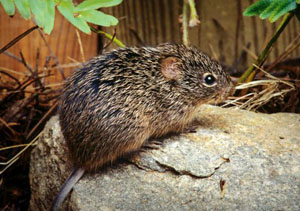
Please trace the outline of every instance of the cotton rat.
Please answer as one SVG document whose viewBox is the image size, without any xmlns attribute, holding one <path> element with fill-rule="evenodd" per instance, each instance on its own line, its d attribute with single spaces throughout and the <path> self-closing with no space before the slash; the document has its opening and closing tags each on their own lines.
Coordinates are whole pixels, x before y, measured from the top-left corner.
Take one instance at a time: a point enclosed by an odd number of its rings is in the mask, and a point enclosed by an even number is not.
<svg viewBox="0 0 300 211">
<path fill-rule="evenodd" d="M 159 137 L 170 132 L 177 133 L 183 131 L 193 119 L 197 107 L 203 103 L 212 102 L 218 102 L 228 96 L 232 89 L 232 84 L 228 76 L 222 69 L 219 64 L 193 47 L 186 47 L 180 44 L 170 44 L 166 43 L 156 47 L 126 48 L 115 50 L 94 58 L 75 71 L 73 75 L 66 81 L 60 100 L 59 112 L 61 128 L 69 150 L 69 156 L 75 167 L 73 172 L 66 182 L 50 210 L 57 210 L 72 187 L 78 181 L 85 171 L 92 171 L 107 163 L 111 163 L 121 156 L 140 149 L 150 137 Z"/>
</svg>

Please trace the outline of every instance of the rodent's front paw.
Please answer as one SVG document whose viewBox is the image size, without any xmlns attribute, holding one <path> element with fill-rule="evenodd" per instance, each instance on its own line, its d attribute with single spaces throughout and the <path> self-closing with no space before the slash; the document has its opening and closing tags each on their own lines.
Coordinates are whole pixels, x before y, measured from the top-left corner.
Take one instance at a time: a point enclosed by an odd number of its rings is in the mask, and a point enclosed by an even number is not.
<svg viewBox="0 0 300 211">
<path fill-rule="evenodd" d="M 197 131 L 197 129 L 201 123 L 199 120 L 195 119 L 195 120 L 188 124 L 182 131 L 182 133 L 196 133 Z"/>
<path fill-rule="evenodd" d="M 160 148 L 163 143 L 162 141 L 156 140 L 152 140 L 148 141 L 145 145 L 144 144 L 140 150 L 141 152 L 145 152 L 150 149 L 151 150 L 156 150 L 160 149 Z"/>
</svg>

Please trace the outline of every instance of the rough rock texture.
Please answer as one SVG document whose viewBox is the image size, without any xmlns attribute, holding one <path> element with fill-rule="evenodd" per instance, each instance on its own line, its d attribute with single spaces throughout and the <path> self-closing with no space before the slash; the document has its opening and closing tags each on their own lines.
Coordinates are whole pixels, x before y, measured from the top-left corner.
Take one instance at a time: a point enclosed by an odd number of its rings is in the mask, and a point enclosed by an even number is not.
<svg viewBox="0 0 300 211">
<path fill-rule="evenodd" d="M 183 134 L 165 139 L 160 149 L 137 153 L 133 158 L 95 174 L 86 174 L 75 187 L 70 198 L 64 205 L 64 209 L 75 210 L 210 210 L 300 210 L 300 115 L 285 113 L 281 113 L 269 115 L 256 113 L 235 109 L 225 109 L 204 105 L 199 112 L 200 123 L 196 133 Z M 71 164 L 66 164 L 66 155 L 64 143 L 56 115 L 48 123 L 31 157 L 31 179 L 32 197 L 30 205 L 31 210 L 47 210 L 64 180 L 71 170 Z"/>
</svg>

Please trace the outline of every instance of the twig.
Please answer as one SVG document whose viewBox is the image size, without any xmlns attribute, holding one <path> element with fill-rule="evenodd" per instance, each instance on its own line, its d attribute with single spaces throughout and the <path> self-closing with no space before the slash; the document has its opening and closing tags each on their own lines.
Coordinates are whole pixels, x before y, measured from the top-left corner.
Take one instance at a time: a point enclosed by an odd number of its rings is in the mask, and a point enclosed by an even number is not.
<svg viewBox="0 0 300 211">
<path fill-rule="evenodd" d="M 81 64 L 80 62 L 75 59 L 68 56 L 67 55 L 67 59 L 68 59 L 72 62 L 74 63 Z"/>
<path fill-rule="evenodd" d="M 39 29 L 39 33 L 46 46 L 47 47 L 49 52 L 50 52 L 50 56 L 53 58 L 56 65 L 57 67 L 58 65 L 58 68 L 63 79 L 64 81 L 66 77 L 65 76 L 63 70 L 60 66 L 59 61 L 55 54 L 54 53 L 51 49 L 47 41 L 46 40 L 44 35 L 42 31 L 40 30 L 42 29 Z"/>
<path fill-rule="evenodd" d="M 6 121 L 0 117 L 0 122 L 4 125 L 14 134 L 16 134 L 16 131 L 12 129 L 8 123 Z"/>
<path fill-rule="evenodd" d="M 22 63 L 22 59 L 14 55 L 14 54 L 7 51 L 3 52 L 4 55 L 5 53 L 5 55 L 10 57 L 21 63 Z"/>
<path fill-rule="evenodd" d="M 8 95 L 4 97 L 2 101 L 0 101 L 0 106 L 1 106 L 7 102 L 8 101 L 15 96 L 15 94 L 22 92 L 24 92 L 25 88 L 27 87 L 37 80 L 36 78 L 32 79 L 34 78 L 28 78 L 20 84 L 16 91 L 15 91 L 4 93 Z M 50 73 L 49 75 L 39 76 L 38 78 L 42 79 L 42 78 L 50 76 Z M 36 92 L 33 92 L 33 94 L 36 94 Z M 32 93 L 30 92 L 29 92 L 27 93 Z M 40 94 L 39 92 L 38 94 Z"/>
<path fill-rule="evenodd" d="M 19 35 L 11 41 L 1 49 L 0 50 L 0 54 L 2 53 L 11 47 L 20 40 L 33 31 L 38 28 L 40 27 L 37 26 L 35 26 L 27 30 L 21 34 Z"/>
<path fill-rule="evenodd" d="M 217 55 L 215 51 L 213 45 L 212 47 L 211 43 L 209 43 L 209 48 L 210 48 L 212 53 L 212 57 L 216 60 L 219 60 Z"/>
<path fill-rule="evenodd" d="M 43 87 L 43 85 L 39 78 L 38 76 L 37 78 L 37 76 L 33 69 L 29 66 L 25 60 L 25 59 L 22 52 L 20 52 L 21 57 L 22 61 L 22 62 L 26 68 L 30 71 L 31 75 L 31 77 L 35 79 L 34 82 L 39 84 L 40 87 Z"/>
<path fill-rule="evenodd" d="M 10 74 L 4 71 L 0 70 L 0 74 L 1 73 L 11 78 L 15 81 L 17 81 L 15 82 L 19 85 L 17 86 L 21 86 L 21 84 L 19 80 Z"/>
<path fill-rule="evenodd" d="M 272 62 L 272 64 L 265 70 L 268 72 L 274 67 L 281 61 L 287 57 L 291 52 L 300 46 L 300 42 L 296 44 L 295 43 L 300 37 L 300 33 L 299 33 L 296 38 L 292 41 L 281 55 L 276 58 L 274 62 Z"/>
<path fill-rule="evenodd" d="M 274 80 L 276 80 L 293 88 L 295 88 L 291 83 L 287 82 L 276 77 L 270 74 L 264 70 L 260 67 L 256 65 L 254 65 L 255 67 L 256 68 L 260 70 L 261 72 L 265 73 L 266 76 Z"/>
<path fill-rule="evenodd" d="M 12 53 L 5 51 L 4 54 L 10 57 L 23 64 L 24 65 L 25 65 L 26 69 L 27 69 L 31 70 L 28 72 L 32 73 L 30 72 L 34 70 L 33 69 L 30 65 L 26 63 L 27 64 L 24 64 L 24 57 L 22 57 L 23 55 L 20 57 L 22 58 L 18 57 Z M 14 71 L 14 73 L 24 75 L 29 75 L 31 74 L 22 73 L 24 72 L 19 72 L 12 70 L 10 70 L 11 72 Z"/>
<path fill-rule="evenodd" d="M 297 68 L 298 67 L 300 67 L 300 56 L 298 57 L 292 58 L 281 61 L 279 61 L 276 65 L 275 63 L 275 67 L 280 67 L 293 66 Z M 269 64 L 265 64 L 264 67 L 265 67 L 267 72 L 269 72 L 269 66 L 273 64 L 273 63 Z"/>
<path fill-rule="evenodd" d="M 45 120 L 46 119 L 49 117 L 56 108 L 58 104 L 57 100 L 47 112 L 39 121 L 34 127 L 28 134 L 26 137 L 27 140 L 31 138 L 31 136 L 35 133 L 37 129 Z"/>
<path fill-rule="evenodd" d="M 44 75 L 46 75 L 46 71 L 49 70 L 48 68 L 50 60 L 51 60 L 51 57 L 49 56 L 47 56 L 45 62 L 45 63 L 42 70 Z M 44 85 L 45 83 L 45 78 L 42 78 L 41 80 Z M 49 71 L 48 71 L 49 73 L 51 72 Z"/>
<path fill-rule="evenodd" d="M 114 33 L 112 39 L 110 39 L 109 43 L 108 43 L 102 48 L 102 52 L 104 50 L 111 45 L 116 36 L 116 28 L 114 28 Z"/>
<path fill-rule="evenodd" d="M 6 147 L 0 148 L 0 151 L 3 151 L 16 148 L 23 147 L 27 146 L 29 144 L 17 144 L 19 145 L 14 145 Z"/>
<path fill-rule="evenodd" d="M 41 131 L 31 142 L 26 145 L 26 147 L 25 147 L 18 153 L 12 158 L 9 161 L 5 162 L 1 162 L 0 165 L 6 165 L 6 167 L 2 170 L 0 171 L 0 175 L 4 173 L 2 172 L 5 172 L 7 168 L 8 168 L 19 159 L 20 155 L 31 146 L 35 144 L 35 143 L 42 133 Z"/>
<path fill-rule="evenodd" d="M 248 46 L 244 46 L 242 47 L 244 51 L 248 53 L 250 56 L 251 57 L 256 60 L 258 59 L 258 57 L 253 51 L 249 50 L 250 49 L 246 47 Z"/>
<path fill-rule="evenodd" d="M 40 76 L 33 78 L 29 78 L 24 82 L 20 88 L 20 89 L 24 90 L 25 88 L 33 83 L 37 80 L 39 80 L 46 77 L 50 76 L 53 74 L 49 74 L 47 75 Z"/>
<path fill-rule="evenodd" d="M 30 75 L 25 73 L 16 71 L 5 67 L 0 67 L 1 70 L 15 74 L 23 76 L 30 76 Z"/>
<path fill-rule="evenodd" d="M 145 42 L 142 40 L 138 34 L 135 29 L 131 28 L 129 28 L 130 33 L 132 33 L 136 39 L 139 46 L 145 46 Z"/>
<path fill-rule="evenodd" d="M 39 47 L 38 49 L 37 47 L 36 59 L 35 72 L 35 74 L 37 74 L 39 65 L 40 53 Z"/>
<path fill-rule="evenodd" d="M 82 58 L 82 62 L 85 62 L 86 61 L 84 53 L 82 44 L 80 35 L 77 29 L 75 30 L 76 34 L 80 49 L 80 51 Z"/>
<path fill-rule="evenodd" d="M 37 78 L 37 80 L 35 84 L 35 88 L 39 85 L 43 91 L 44 88 L 44 85 L 42 81 L 38 78 L 39 73 L 38 71 L 40 56 L 40 52 L 39 48 L 37 48 L 36 63 L 36 65 L 34 73 L 34 78 Z M 38 97 L 37 95 L 37 99 L 38 101 Z"/>
<path fill-rule="evenodd" d="M 7 169 L 19 159 L 19 157 L 14 157 L 7 162 L 0 162 L 0 165 L 6 165 L 6 167 L 2 170 L 0 171 L 0 175 L 6 171 L 6 169 Z"/>
<path fill-rule="evenodd" d="M 31 74 L 32 75 L 33 75 L 33 71 L 32 67 L 29 66 L 26 61 L 24 57 L 22 52 L 20 50 L 19 54 L 20 53 L 22 63 Z"/>
<path fill-rule="evenodd" d="M 55 87 L 58 86 L 58 87 L 63 85 L 63 83 L 52 83 L 54 84 L 49 84 L 44 86 L 45 90 L 47 88 Z M 30 88 L 25 91 L 29 91 L 33 92 L 35 90 L 31 90 Z"/>
<path fill-rule="evenodd" d="M 220 106 L 223 107 L 225 107 L 229 105 L 236 105 L 237 107 L 237 104 L 235 104 L 241 100 L 246 99 L 250 96 L 252 96 L 255 94 L 253 93 L 248 93 L 248 94 L 235 98 L 237 99 L 231 100 L 226 100 L 224 105 Z"/>
<path fill-rule="evenodd" d="M 64 69 L 65 68 L 71 68 L 76 67 L 82 64 L 77 61 L 69 57 L 67 57 L 68 59 L 76 61 L 74 63 L 64 64 L 60 65 L 60 67 Z M 55 70 L 60 69 L 56 66 L 47 68 L 49 70 Z"/>
</svg>

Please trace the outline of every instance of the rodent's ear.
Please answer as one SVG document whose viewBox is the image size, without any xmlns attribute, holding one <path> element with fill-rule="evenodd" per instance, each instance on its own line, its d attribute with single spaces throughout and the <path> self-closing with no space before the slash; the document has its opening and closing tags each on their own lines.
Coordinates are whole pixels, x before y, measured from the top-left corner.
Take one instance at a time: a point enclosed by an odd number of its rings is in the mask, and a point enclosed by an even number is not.
<svg viewBox="0 0 300 211">
<path fill-rule="evenodd" d="M 181 66 L 180 63 L 181 63 L 179 59 L 175 57 L 166 57 L 168 58 L 164 58 L 161 63 L 161 71 L 164 77 L 168 79 L 169 80 L 177 80 L 181 78 L 182 76 Z"/>
</svg>

